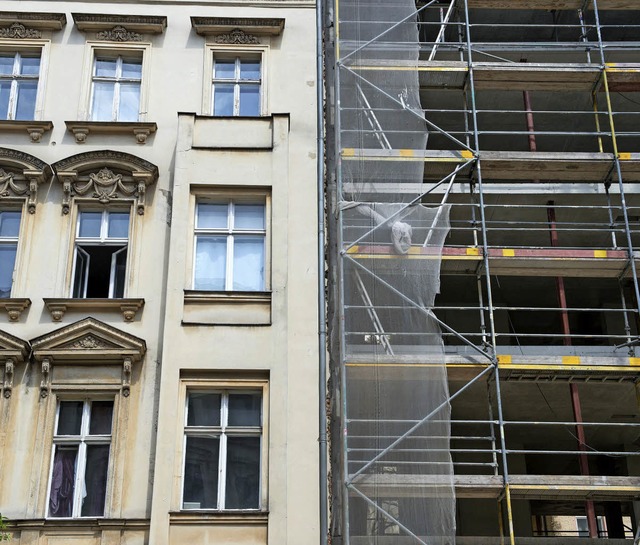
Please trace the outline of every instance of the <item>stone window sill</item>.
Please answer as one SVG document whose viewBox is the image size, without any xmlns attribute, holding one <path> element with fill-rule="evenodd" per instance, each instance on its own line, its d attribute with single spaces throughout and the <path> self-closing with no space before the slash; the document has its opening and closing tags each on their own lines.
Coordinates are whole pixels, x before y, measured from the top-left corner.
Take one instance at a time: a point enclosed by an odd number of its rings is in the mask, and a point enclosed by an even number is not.
<svg viewBox="0 0 640 545">
<path fill-rule="evenodd" d="M 109 134 L 122 135 L 131 134 L 135 139 L 138 144 L 145 144 L 149 136 L 157 131 L 157 124 L 154 122 L 123 122 L 101 121 L 65 121 L 68 131 L 73 134 L 77 143 L 84 143 L 90 134 Z"/>
<path fill-rule="evenodd" d="M 183 324 L 188 325 L 271 325 L 271 292 L 250 292 L 230 291 L 226 292 L 191 290 L 184 290 Z"/>
<path fill-rule="evenodd" d="M 0 120 L 0 132 L 6 132 L 10 131 L 15 132 L 26 132 L 33 143 L 39 143 L 44 133 L 50 131 L 53 127 L 53 123 L 50 121 L 20 120 Z"/>
<path fill-rule="evenodd" d="M 19 321 L 23 311 L 25 311 L 31 304 L 31 300 L 27 298 L 7 298 L 5 299 L 0 299 L 0 309 L 4 310 L 7 314 L 11 322 L 17 322 Z"/>
<path fill-rule="evenodd" d="M 46 307 L 50 313 L 53 321 L 60 322 L 67 311 L 81 311 L 85 312 L 96 310 L 108 312 L 122 312 L 124 322 L 131 322 L 135 319 L 138 312 L 144 305 L 144 299 L 140 298 L 119 298 L 115 299 L 99 298 L 76 299 L 72 298 L 45 298 L 44 301 Z"/>
<path fill-rule="evenodd" d="M 269 511 L 222 511 L 200 510 L 184 510 L 182 511 L 171 511 L 169 514 L 171 524 L 222 524 L 227 525 L 231 524 L 250 525 L 260 525 L 267 524 Z"/>
</svg>

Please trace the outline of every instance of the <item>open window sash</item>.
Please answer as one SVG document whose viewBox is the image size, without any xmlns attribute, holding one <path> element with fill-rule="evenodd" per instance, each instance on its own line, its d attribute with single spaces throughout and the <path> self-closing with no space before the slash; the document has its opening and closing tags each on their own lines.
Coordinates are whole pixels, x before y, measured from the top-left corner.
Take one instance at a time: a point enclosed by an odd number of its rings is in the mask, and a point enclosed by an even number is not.
<svg viewBox="0 0 640 545">
<path fill-rule="evenodd" d="M 109 298 L 120 298 L 124 296 L 124 290 L 127 254 L 127 248 L 126 246 L 114 252 L 111 258 L 111 266 L 109 284 Z"/>
<path fill-rule="evenodd" d="M 74 281 L 72 297 L 75 298 L 86 298 L 88 279 L 90 264 L 90 255 L 81 246 L 76 246 L 76 251 L 74 257 Z"/>
</svg>

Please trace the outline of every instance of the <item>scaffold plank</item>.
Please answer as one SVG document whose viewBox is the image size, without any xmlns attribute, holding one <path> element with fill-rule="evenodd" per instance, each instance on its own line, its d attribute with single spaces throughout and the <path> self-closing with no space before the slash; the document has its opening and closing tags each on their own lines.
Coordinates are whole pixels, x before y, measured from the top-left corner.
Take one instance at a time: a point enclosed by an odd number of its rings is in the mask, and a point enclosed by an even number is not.
<svg viewBox="0 0 640 545">
<path fill-rule="evenodd" d="M 468 0 L 469 8 L 476 9 L 516 9 L 539 10 L 577 10 L 582 8 L 584 4 L 584 0 Z M 598 0 L 598 8 L 601 10 L 629 10 L 638 9 L 637 0 Z M 592 3 L 588 2 L 588 9 L 592 9 Z"/>
<path fill-rule="evenodd" d="M 557 475 L 510 475 L 510 486 L 512 499 L 574 499 L 579 500 L 587 498 L 607 500 L 635 499 L 640 497 L 640 477 Z M 437 494 L 448 487 L 450 482 L 448 476 L 438 475 L 377 474 L 375 475 L 359 475 L 353 483 L 356 488 L 366 495 L 377 497 L 411 497 L 420 496 L 427 497 L 432 494 Z M 493 475 L 454 475 L 454 484 L 457 498 L 495 498 L 499 496 L 504 486 L 502 477 Z"/>
<path fill-rule="evenodd" d="M 573 91 L 578 90 L 588 91 L 592 90 L 601 76 L 601 70 L 597 65 L 570 63 L 563 64 L 549 63 L 508 63 L 483 62 L 474 64 L 474 76 L 476 89 L 483 90 L 496 90 L 500 89 L 521 90 Z"/>
</svg>

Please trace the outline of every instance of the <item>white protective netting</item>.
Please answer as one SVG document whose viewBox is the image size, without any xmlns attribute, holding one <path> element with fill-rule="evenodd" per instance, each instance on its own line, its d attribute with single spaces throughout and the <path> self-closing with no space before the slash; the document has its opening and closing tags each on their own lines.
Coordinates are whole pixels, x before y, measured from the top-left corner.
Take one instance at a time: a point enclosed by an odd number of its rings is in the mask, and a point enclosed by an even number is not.
<svg viewBox="0 0 640 545">
<path fill-rule="evenodd" d="M 414 0 L 351 0 L 339 3 L 339 69 L 339 127 L 342 223 L 344 303 L 344 342 L 346 413 L 346 488 L 344 501 L 348 503 L 347 531 L 352 545 L 416 543 L 447 545 L 455 543 L 455 501 L 450 444 L 450 407 L 441 330 L 431 312 L 439 286 L 441 252 L 449 227 L 449 206 L 426 208 L 418 199 L 423 191 L 424 162 L 414 158 L 426 149 L 428 133 L 420 103 L 417 64 L 420 49 Z"/>
</svg>

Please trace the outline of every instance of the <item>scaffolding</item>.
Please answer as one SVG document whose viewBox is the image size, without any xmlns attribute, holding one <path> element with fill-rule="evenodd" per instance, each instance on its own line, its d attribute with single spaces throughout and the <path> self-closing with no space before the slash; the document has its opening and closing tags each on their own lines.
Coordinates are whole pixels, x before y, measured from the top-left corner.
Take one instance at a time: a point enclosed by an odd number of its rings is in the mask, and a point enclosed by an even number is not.
<svg viewBox="0 0 640 545">
<path fill-rule="evenodd" d="M 640 236 L 640 7 L 634 0 L 337 0 L 328 14 L 327 76 L 333 109 L 327 120 L 331 140 L 328 192 L 332 403 L 332 537 L 345 545 L 386 544 L 544 543 L 545 538 L 586 536 L 614 543 L 640 535 L 640 415 L 637 402 L 640 334 L 640 292 L 637 273 Z M 581 527 L 563 527 L 563 517 L 584 523 Z"/>
</svg>

